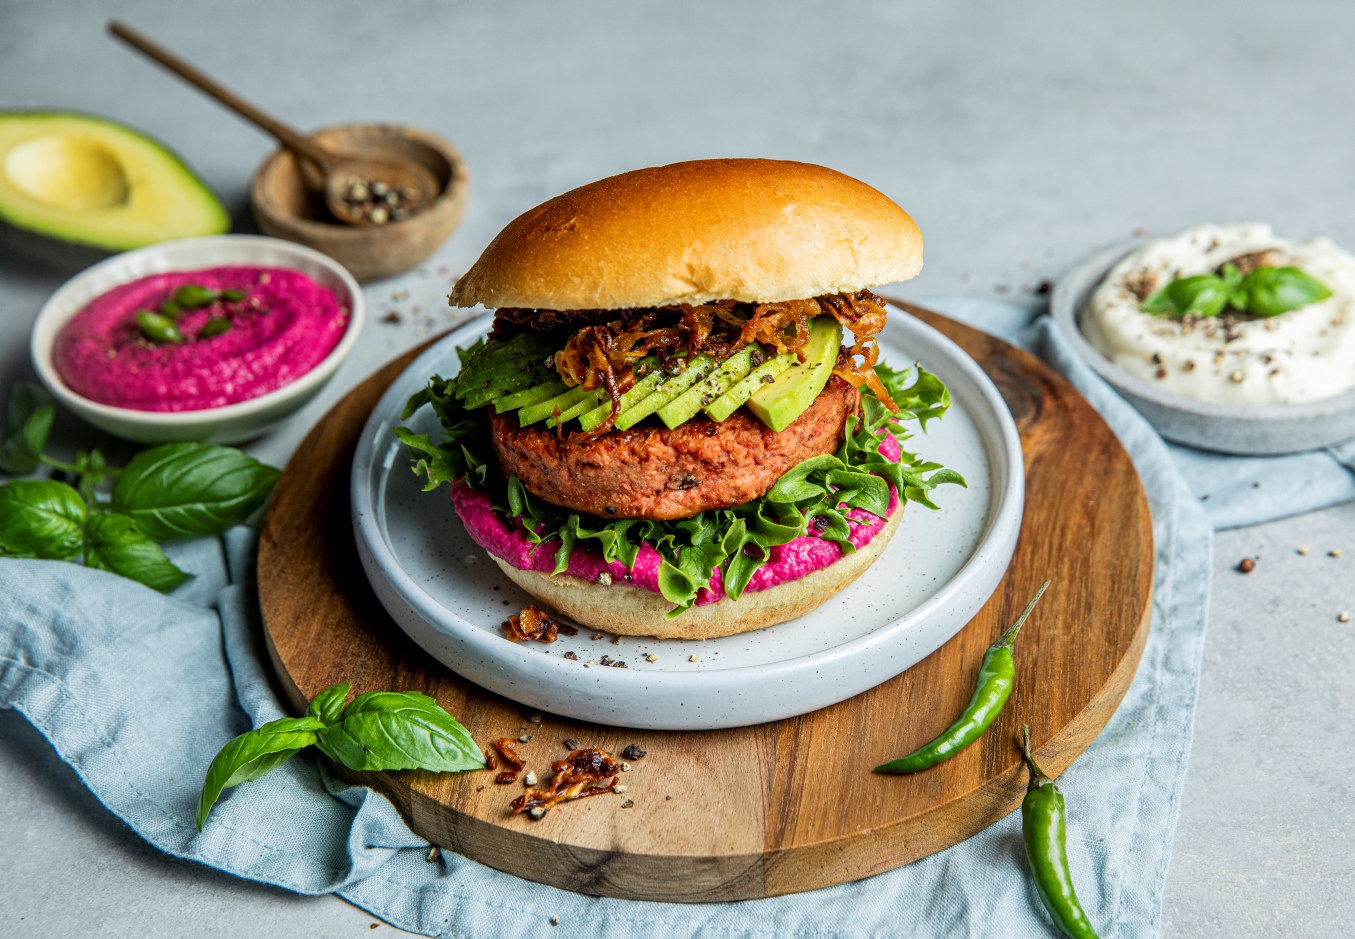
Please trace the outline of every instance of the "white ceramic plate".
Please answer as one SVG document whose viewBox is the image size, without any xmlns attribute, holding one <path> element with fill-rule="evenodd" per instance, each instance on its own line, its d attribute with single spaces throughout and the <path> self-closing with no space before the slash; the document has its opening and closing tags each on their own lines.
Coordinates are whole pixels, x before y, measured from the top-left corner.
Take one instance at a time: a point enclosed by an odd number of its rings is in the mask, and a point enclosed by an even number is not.
<svg viewBox="0 0 1355 939">
<path fill-rule="evenodd" d="M 1101 252 L 1074 267 L 1057 282 L 1051 298 L 1051 312 L 1056 325 L 1084 361 L 1135 406 L 1166 439 L 1194 447 L 1241 455 L 1277 455 L 1314 449 L 1355 437 L 1355 391 L 1318 401 L 1290 404 L 1232 404 L 1204 401 L 1165 391 L 1124 371 L 1096 350 L 1081 332 L 1080 320 L 1093 292 L 1114 265 L 1145 241 L 1138 239 Z"/>
<path fill-rule="evenodd" d="M 96 427 L 130 440 L 147 443 L 189 440 L 216 443 L 235 443 L 256 437 L 305 404 L 320 391 L 355 345 L 364 321 L 365 304 L 362 292 L 351 275 L 339 263 L 311 248 L 278 239 L 248 235 L 222 235 L 170 241 L 118 254 L 81 272 L 63 285 L 45 302 L 31 330 L 30 353 L 39 379 L 61 403 Z M 225 406 L 191 411 L 167 412 L 143 411 L 98 403 L 76 393 L 63 383 L 53 361 L 53 348 L 61 326 L 93 300 L 117 286 L 154 274 L 230 265 L 276 267 L 299 271 L 334 292 L 339 303 L 350 310 L 347 328 L 333 350 L 318 365 L 294 381 L 267 394 Z"/>
<path fill-rule="evenodd" d="M 909 503 L 900 529 L 880 559 L 853 584 L 805 617 L 766 629 L 714 640 L 690 641 L 608 636 L 593 641 L 591 629 L 550 644 L 508 642 L 499 624 L 530 601 L 468 536 L 453 510 L 448 492 L 423 493 L 403 449 L 391 435 L 405 400 L 433 374 L 452 375 L 457 370 L 456 346 L 466 346 L 488 331 L 488 316 L 469 324 L 432 346 L 393 383 L 374 410 L 358 443 L 352 470 L 352 507 L 358 552 L 379 599 L 398 624 L 427 652 L 469 680 L 531 708 L 611 725 L 653 729 L 695 730 L 748 725 L 803 714 L 852 697 L 906 670 L 951 638 L 990 598 L 1010 562 L 1022 517 L 1024 482 L 1018 430 L 994 386 L 965 352 L 932 328 L 897 310 L 882 337 L 883 358 L 897 366 L 919 360 L 948 384 L 955 402 L 946 416 L 905 446 L 963 473 L 970 487 L 947 486 L 936 492 L 937 512 Z M 437 429 L 426 408 L 407 424 L 422 433 Z M 625 669 L 586 664 L 606 654 L 627 664 Z M 572 649 L 579 661 L 563 658 Z"/>
</svg>

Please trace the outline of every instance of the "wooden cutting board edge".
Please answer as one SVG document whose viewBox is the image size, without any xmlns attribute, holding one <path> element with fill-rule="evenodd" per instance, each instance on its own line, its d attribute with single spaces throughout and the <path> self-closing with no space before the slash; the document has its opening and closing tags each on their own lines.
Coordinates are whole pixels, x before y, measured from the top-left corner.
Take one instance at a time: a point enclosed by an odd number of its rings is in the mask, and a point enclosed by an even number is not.
<svg viewBox="0 0 1355 939">
<path fill-rule="evenodd" d="M 787 848 L 764 844 L 762 852 L 730 854 L 718 857 L 620 852 L 548 841 L 525 829 L 511 827 L 467 813 L 452 812 L 422 789 L 418 773 L 360 774 L 336 767 L 342 777 L 385 793 L 416 831 L 438 844 L 510 873 L 567 889 L 618 897 L 690 901 L 745 899 L 796 892 L 848 881 L 891 869 L 963 840 L 1018 808 L 1024 792 L 1026 775 L 1019 761 L 962 797 L 876 827 Z M 1044 769 L 1057 777 L 1095 738 L 1125 695 L 1143 652 L 1150 619 L 1151 574 L 1141 606 L 1142 614 L 1130 644 L 1114 672 L 1083 710 L 1036 750 Z M 435 338 L 386 365 L 349 396 L 367 390 L 366 415 L 383 389 Z M 308 702 L 280 655 L 269 627 L 264 629 L 268 653 L 287 699 L 298 714 Z M 1139 544 L 1151 564 L 1153 539 L 1141 485 L 1137 496 L 1142 505 Z M 910 304 L 898 305 L 942 331 L 953 322 Z M 1023 351 L 1007 347 L 1003 354 L 1031 359 L 1022 366 L 1048 369 Z M 672 890 L 674 865 L 685 867 L 680 890 Z M 330 429 L 317 425 L 312 434 L 324 434 Z"/>
</svg>

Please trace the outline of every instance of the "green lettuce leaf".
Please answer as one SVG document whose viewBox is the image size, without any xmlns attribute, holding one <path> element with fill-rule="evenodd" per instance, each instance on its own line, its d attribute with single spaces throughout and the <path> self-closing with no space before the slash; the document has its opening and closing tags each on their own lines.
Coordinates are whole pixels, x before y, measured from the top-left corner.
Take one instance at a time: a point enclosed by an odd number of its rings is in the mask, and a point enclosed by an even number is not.
<svg viewBox="0 0 1355 939">
<path fill-rule="evenodd" d="M 900 411 L 893 415 L 867 388 L 862 391 L 862 418 L 848 417 L 844 442 L 837 453 L 807 459 L 784 474 L 763 497 L 733 508 L 707 511 L 679 521 L 596 518 L 554 506 L 530 494 L 516 476 L 501 480 L 488 470 L 494 463 L 483 413 L 466 407 L 457 393 L 457 380 L 434 376 L 425 388 L 409 399 L 403 416 L 406 420 L 422 407 L 431 406 L 443 430 L 441 442 L 399 427 L 394 432 L 410 452 L 412 471 L 427 478 L 426 490 L 454 480 L 487 493 L 495 510 L 532 543 L 554 551 L 553 573 L 565 572 L 575 549 L 595 550 L 607 561 L 633 568 L 642 545 L 647 543 L 659 553 L 658 587 L 663 597 L 674 605 L 670 619 L 690 608 L 719 567 L 726 593 L 737 600 L 757 570 L 771 558 L 771 549 L 813 531 L 851 553 L 852 509 L 860 509 L 880 517 L 887 515 L 891 485 L 901 499 L 936 509 L 930 493 L 941 484 L 966 485 L 959 473 L 905 451 L 896 463 L 877 452 L 885 432 L 902 441 L 913 436 L 901 425 L 907 421 L 925 422 L 943 416 L 952 400 L 941 379 L 919 366 L 897 371 L 881 363 L 875 368 Z M 479 346 L 458 351 L 471 366 L 484 354 Z"/>
</svg>

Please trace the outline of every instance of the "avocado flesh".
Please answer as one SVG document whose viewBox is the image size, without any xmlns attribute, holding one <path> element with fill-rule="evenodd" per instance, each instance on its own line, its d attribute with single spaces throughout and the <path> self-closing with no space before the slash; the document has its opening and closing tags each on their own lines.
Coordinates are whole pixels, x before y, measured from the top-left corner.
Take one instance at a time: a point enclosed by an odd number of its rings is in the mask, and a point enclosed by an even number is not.
<svg viewBox="0 0 1355 939">
<path fill-rule="evenodd" d="M 656 369 L 639 380 L 621 396 L 618 418 L 629 408 L 650 396 L 666 377 L 662 371 Z M 607 400 L 580 416 L 580 426 L 586 432 L 601 424 L 611 412 L 611 401 Z"/>
<path fill-rule="evenodd" d="M 833 317 L 821 316 L 812 321 L 810 337 L 804 350 L 806 357 L 804 362 L 786 369 L 773 382 L 750 396 L 746 406 L 764 423 L 777 432 L 784 430 L 809 407 L 825 387 L 832 373 L 842 341 L 842 327 Z"/>
<path fill-rule="evenodd" d="M 668 378 L 649 395 L 625 410 L 619 415 L 615 425 L 615 430 L 626 430 L 638 423 L 672 401 L 713 369 L 715 364 L 711 355 L 699 354 L 688 361 L 683 371 L 677 375 Z"/>
<path fill-rule="evenodd" d="M 212 191 L 171 151 L 145 135 L 109 120 L 75 113 L 0 111 L 0 218 L 16 228 L 66 242 L 116 251 L 179 238 L 223 233 L 229 229 L 229 216 Z"/>
<path fill-rule="evenodd" d="M 554 417 L 548 418 L 546 424 L 547 428 L 553 428 L 596 408 L 602 400 L 607 399 L 606 391 L 599 389 L 595 389 L 568 408 L 562 410 L 558 418 Z"/>
<path fill-rule="evenodd" d="M 496 413 L 502 413 L 542 402 L 563 393 L 567 388 L 563 381 L 553 381 L 499 397 L 494 399 L 493 403 Z"/>
<path fill-rule="evenodd" d="M 750 345 L 723 360 L 708 376 L 702 378 L 667 404 L 658 409 L 657 416 L 671 429 L 678 427 L 694 416 L 703 408 L 724 393 L 751 370 L 754 347 Z"/>
<path fill-rule="evenodd" d="M 703 410 L 715 422 L 723 422 L 748 400 L 756 391 L 775 380 L 776 377 L 797 363 L 795 354 L 789 352 L 764 361 Z"/>
<path fill-rule="evenodd" d="M 570 389 L 550 399 L 521 409 L 518 413 L 520 426 L 526 426 L 535 422 L 552 416 L 557 408 L 563 413 L 580 402 L 591 397 L 595 392 L 579 386 Z"/>
</svg>

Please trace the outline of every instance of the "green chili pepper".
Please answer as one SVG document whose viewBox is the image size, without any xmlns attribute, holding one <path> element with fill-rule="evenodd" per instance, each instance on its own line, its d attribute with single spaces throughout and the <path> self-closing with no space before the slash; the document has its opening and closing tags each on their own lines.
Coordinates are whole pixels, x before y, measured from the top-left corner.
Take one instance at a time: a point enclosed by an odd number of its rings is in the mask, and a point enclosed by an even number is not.
<svg viewBox="0 0 1355 939">
<path fill-rule="evenodd" d="M 1066 851 L 1065 805 L 1063 796 L 1052 780 L 1044 775 L 1031 756 L 1029 726 L 1022 725 L 1023 755 L 1030 775 L 1027 793 L 1022 804 L 1023 838 L 1027 857 L 1041 901 L 1060 932 L 1071 939 L 1099 939 L 1075 893 Z"/>
<path fill-rule="evenodd" d="M 166 300 L 159 305 L 159 312 L 168 317 L 172 318 L 176 318 L 181 314 L 182 310 L 181 305 L 172 300 Z"/>
<path fill-rule="evenodd" d="M 1000 714 L 1012 691 L 1015 669 L 1012 646 L 1022 626 L 1049 585 L 1048 579 L 1040 587 L 1013 624 L 985 653 L 974 691 L 968 704 L 957 720 L 933 740 L 907 755 L 888 763 L 875 767 L 876 772 L 891 774 L 908 774 L 932 767 L 954 756 L 978 739 Z"/>
<path fill-rule="evenodd" d="M 185 284 L 176 289 L 173 295 L 173 301 L 186 308 L 196 308 L 209 305 L 218 298 L 217 292 L 210 288 L 194 284 Z"/>
<path fill-rule="evenodd" d="M 160 314 L 146 310 L 138 310 L 135 317 L 138 327 L 144 336 L 151 341 L 179 343 L 183 342 L 183 337 L 173 320 Z"/>
<path fill-rule="evenodd" d="M 237 302 L 244 299 L 244 294 L 242 291 L 231 289 L 225 289 L 220 292 L 220 297 L 225 300 L 235 302 Z"/>
</svg>

